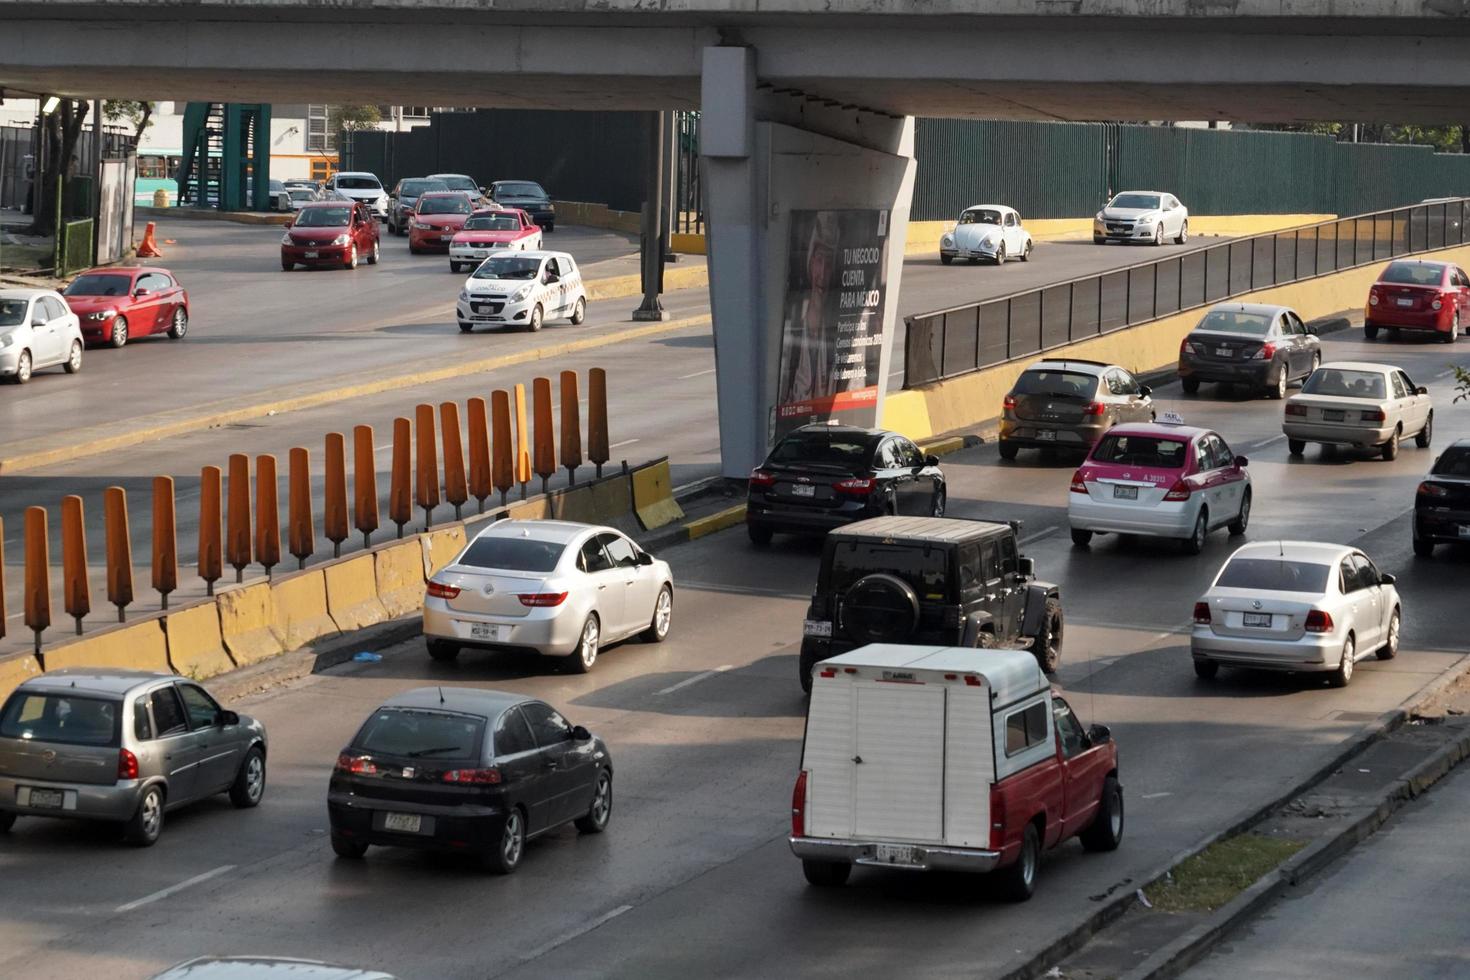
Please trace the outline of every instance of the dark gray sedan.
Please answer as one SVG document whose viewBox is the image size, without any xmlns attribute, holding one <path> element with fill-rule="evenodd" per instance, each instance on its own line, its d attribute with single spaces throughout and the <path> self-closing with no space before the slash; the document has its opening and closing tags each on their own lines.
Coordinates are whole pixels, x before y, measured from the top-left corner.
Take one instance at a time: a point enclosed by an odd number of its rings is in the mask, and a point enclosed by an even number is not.
<svg viewBox="0 0 1470 980">
<path fill-rule="evenodd" d="M 1284 398 L 1289 384 L 1310 375 L 1321 364 L 1320 339 L 1295 311 L 1287 307 L 1261 304 L 1226 303 L 1213 306 L 1180 345 L 1178 371 L 1185 394 L 1195 394 L 1205 381 L 1242 385 L 1277 399 Z"/>
</svg>

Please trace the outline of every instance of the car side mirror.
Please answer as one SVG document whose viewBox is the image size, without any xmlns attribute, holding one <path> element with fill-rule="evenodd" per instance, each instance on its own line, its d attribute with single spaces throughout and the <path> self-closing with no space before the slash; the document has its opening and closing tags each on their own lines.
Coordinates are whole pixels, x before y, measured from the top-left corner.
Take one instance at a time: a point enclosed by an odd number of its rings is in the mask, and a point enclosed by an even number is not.
<svg viewBox="0 0 1470 980">
<path fill-rule="evenodd" d="M 218 724 L 225 727 L 236 726 L 241 722 L 238 713 L 227 709 L 222 709 L 218 715 Z"/>
<path fill-rule="evenodd" d="M 1234 466 L 1237 468 L 1243 468 L 1248 466 L 1249 462 L 1248 458 L 1243 455 L 1239 455 L 1234 458 Z"/>
<path fill-rule="evenodd" d="M 1319 331 L 1317 327 L 1309 324 L 1305 326 L 1305 330 L 1308 335 L 1318 335 Z"/>
<path fill-rule="evenodd" d="M 1022 577 L 1029 578 L 1034 577 L 1035 573 L 1035 559 L 1023 556 L 1018 559 L 1018 572 Z"/>
<path fill-rule="evenodd" d="M 147 296 L 151 294 L 151 290 L 144 288 L 137 288 L 133 295 L 139 298 Z"/>
<path fill-rule="evenodd" d="M 591 740 L 592 736 L 590 732 L 584 727 L 580 725 L 577 725 L 572 728 L 571 733 L 572 739 L 579 742 Z"/>
<path fill-rule="evenodd" d="M 1140 385 L 1139 390 L 1140 397 L 1146 397 L 1150 396 L 1152 392 L 1152 388 L 1147 385 Z"/>
<path fill-rule="evenodd" d="M 43 317 L 32 318 L 31 325 L 33 328 L 46 326 L 47 320 Z"/>
<path fill-rule="evenodd" d="M 1100 745 L 1108 743 L 1112 738 L 1110 729 L 1107 725 L 1095 724 L 1088 731 L 1090 741 L 1095 745 Z"/>
<path fill-rule="evenodd" d="M 924 458 L 924 466 L 938 466 L 940 463 L 938 456 L 934 454 L 927 454 Z"/>
<path fill-rule="evenodd" d="M 1379 577 L 1379 584 L 1384 585 L 1394 585 L 1396 582 L 1396 576 L 1390 573 L 1381 573 Z"/>
<path fill-rule="evenodd" d="M 654 563 L 654 559 L 652 555 L 646 552 L 640 551 L 637 556 L 637 564 L 640 566 L 652 566 Z"/>
<path fill-rule="evenodd" d="M 1414 392 L 1418 395 L 1428 395 L 1427 387 L 1423 386 L 1417 386 Z"/>
</svg>

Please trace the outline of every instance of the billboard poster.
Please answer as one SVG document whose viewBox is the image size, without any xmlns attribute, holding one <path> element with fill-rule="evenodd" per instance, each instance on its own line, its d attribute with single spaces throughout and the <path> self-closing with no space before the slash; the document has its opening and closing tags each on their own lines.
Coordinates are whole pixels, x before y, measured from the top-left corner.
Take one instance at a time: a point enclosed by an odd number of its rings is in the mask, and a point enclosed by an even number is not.
<svg viewBox="0 0 1470 980">
<path fill-rule="evenodd" d="M 889 211 L 885 210 L 811 210 L 791 212 L 787 281 L 783 306 L 780 369 L 775 412 L 775 437 L 808 423 L 834 419 L 870 426 L 877 404 L 883 339 Z"/>
</svg>

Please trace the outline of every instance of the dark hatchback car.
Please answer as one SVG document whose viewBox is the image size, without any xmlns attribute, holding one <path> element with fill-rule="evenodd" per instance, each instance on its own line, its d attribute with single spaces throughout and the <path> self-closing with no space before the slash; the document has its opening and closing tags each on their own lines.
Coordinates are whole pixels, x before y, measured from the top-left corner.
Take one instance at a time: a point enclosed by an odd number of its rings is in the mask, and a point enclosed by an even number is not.
<svg viewBox="0 0 1470 980">
<path fill-rule="evenodd" d="M 518 694 L 468 688 L 426 687 L 396 695 L 374 711 L 339 757 L 329 783 L 328 806 L 333 850 L 341 858 L 361 858 L 370 845 L 411 847 L 464 853 L 478 859 L 487 870 L 506 875 L 519 865 L 526 841 L 571 822 L 583 833 L 601 833 L 608 824 L 612 806 L 612 764 L 606 744 L 544 703 Z"/>
<path fill-rule="evenodd" d="M 390 195 L 387 224 L 393 234 L 401 236 L 407 234 L 419 197 L 427 193 L 448 191 L 450 189 L 444 181 L 432 178 L 403 178 L 396 184 Z"/>
<path fill-rule="evenodd" d="M 1002 459 L 1015 460 L 1021 447 L 1086 453 L 1106 430 L 1119 423 L 1152 420 L 1155 412 L 1150 389 L 1120 365 L 1077 359 L 1041 359 L 1024 370 L 1004 399 L 1000 425 L 998 450 Z"/>
<path fill-rule="evenodd" d="M 1232 303 L 1213 306 L 1181 343 L 1177 368 L 1185 394 L 1195 394 L 1205 381 L 1243 385 L 1278 399 L 1284 398 L 1289 384 L 1307 377 L 1321 364 L 1321 344 L 1313 328 L 1305 324 L 1295 311 L 1285 306 Z"/>
<path fill-rule="evenodd" d="M 769 544 L 774 533 L 819 534 L 856 521 L 883 515 L 942 516 L 946 505 L 946 484 L 936 456 L 925 455 L 910 439 L 890 431 L 842 425 L 815 424 L 798 428 L 780 439 L 749 479 L 746 520 L 749 537 L 757 545 Z"/>
<path fill-rule="evenodd" d="M 489 196 L 499 207 L 526 211 L 545 233 L 553 233 L 555 229 L 555 207 L 548 192 L 537 182 L 524 180 L 503 180 L 493 182 L 488 189 Z"/>
<path fill-rule="evenodd" d="M 1450 444 L 1438 458 L 1425 478 L 1418 486 L 1415 501 L 1413 532 L 1413 547 L 1418 557 L 1430 557 L 1437 543 L 1470 543 L 1470 439 L 1461 439 Z"/>
</svg>

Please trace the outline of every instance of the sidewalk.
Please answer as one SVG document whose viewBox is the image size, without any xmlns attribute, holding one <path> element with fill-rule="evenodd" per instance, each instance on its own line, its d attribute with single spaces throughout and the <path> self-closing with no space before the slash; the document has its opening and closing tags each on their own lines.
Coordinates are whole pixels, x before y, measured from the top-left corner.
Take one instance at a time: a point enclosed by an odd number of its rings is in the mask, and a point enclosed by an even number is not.
<svg viewBox="0 0 1470 980">
<path fill-rule="evenodd" d="M 32 216 L 13 209 L 0 209 L 0 273 L 7 270 L 38 271 L 43 265 L 50 266 L 54 252 L 54 236 L 35 236 L 27 233 L 32 221 Z M 0 286 L 6 285 L 6 278 L 0 278 Z"/>
</svg>

